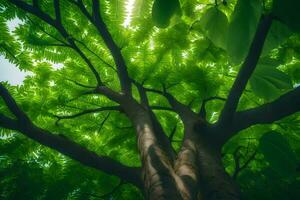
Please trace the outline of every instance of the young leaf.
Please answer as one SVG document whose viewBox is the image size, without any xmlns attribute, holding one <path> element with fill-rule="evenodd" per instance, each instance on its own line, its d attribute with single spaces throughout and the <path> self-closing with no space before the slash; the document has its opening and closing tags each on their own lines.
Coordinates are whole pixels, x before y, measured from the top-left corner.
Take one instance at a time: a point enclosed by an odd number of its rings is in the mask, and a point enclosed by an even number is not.
<svg viewBox="0 0 300 200">
<path fill-rule="evenodd" d="M 288 27 L 280 22 L 276 21 L 274 21 L 269 32 L 266 40 L 264 46 L 262 54 L 263 56 L 268 54 L 271 50 L 277 47 L 283 43 L 284 41 L 288 39 L 288 38 L 292 33 Z"/>
<path fill-rule="evenodd" d="M 152 8 L 152 19 L 155 25 L 156 26 L 160 28 L 166 28 L 170 23 L 171 18 L 172 18 L 175 13 L 180 11 L 180 4 L 178 0 L 155 0 L 155 1 Z"/>
<path fill-rule="evenodd" d="M 200 24 L 203 31 L 208 38 L 217 46 L 225 49 L 226 45 L 227 32 L 228 28 L 228 20 L 226 16 L 223 12 L 218 9 L 214 7 L 212 7 L 205 12 L 200 21 Z"/>
<path fill-rule="evenodd" d="M 254 93 L 258 96 L 263 98 L 267 100 L 271 100 L 277 97 L 283 93 L 284 92 L 292 88 L 292 83 L 289 76 L 272 66 L 268 65 L 258 65 L 253 75 L 250 80 L 250 85 Z"/>
</svg>

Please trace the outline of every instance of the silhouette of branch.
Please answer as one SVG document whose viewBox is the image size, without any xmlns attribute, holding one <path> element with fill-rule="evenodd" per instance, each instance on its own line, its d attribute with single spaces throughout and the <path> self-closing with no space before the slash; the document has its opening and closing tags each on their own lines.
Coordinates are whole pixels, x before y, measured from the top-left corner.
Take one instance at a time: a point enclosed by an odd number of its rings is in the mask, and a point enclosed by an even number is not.
<svg viewBox="0 0 300 200">
<path fill-rule="evenodd" d="M 93 0 L 92 3 L 92 14 L 89 13 L 81 0 L 78 1 L 68 0 L 72 3 L 78 7 L 81 11 L 89 20 L 96 28 L 102 37 L 103 40 L 105 44 L 109 50 L 112 56 L 117 67 L 117 72 L 122 90 L 125 94 L 130 94 L 131 96 L 131 81 L 129 76 L 128 73 L 126 64 L 121 52 L 121 50 L 117 45 L 113 39 L 107 27 L 102 18 L 100 11 L 100 5 L 99 0 Z"/>
<path fill-rule="evenodd" d="M 268 124 L 281 119 L 295 113 L 300 111 L 300 86 L 287 93 L 281 96 L 275 100 L 269 103 L 250 109 L 238 112 L 235 114 L 233 122 L 233 133 L 227 137 L 231 137 L 239 131 L 249 127 L 253 125 L 260 124 Z"/>
<path fill-rule="evenodd" d="M 93 94 L 97 94 L 96 90 L 87 90 L 89 91 L 85 91 L 73 98 L 66 101 L 66 103 L 68 103 L 76 100 L 83 96 Z"/>
<path fill-rule="evenodd" d="M 78 113 L 72 115 L 68 115 L 64 116 L 54 115 L 58 120 L 57 119 L 56 124 L 57 126 L 59 122 L 64 119 L 71 119 L 79 117 L 87 114 L 103 112 L 104 111 L 121 111 L 121 107 L 119 106 L 107 106 L 109 107 L 104 107 L 93 109 L 88 109 Z"/>
<path fill-rule="evenodd" d="M 110 113 L 107 114 L 107 115 L 100 124 L 100 126 L 98 132 L 100 133 L 105 123 L 108 119 L 110 115 Z"/>
<path fill-rule="evenodd" d="M 169 140 L 172 142 L 177 129 L 177 123 L 172 130 L 169 136 Z"/>
<path fill-rule="evenodd" d="M 128 167 L 106 156 L 98 156 L 95 152 L 91 151 L 69 139 L 67 137 L 63 137 L 57 134 L 54 134 L 46 130 L 40 128 L 34 125 L 29 118 L 19 107 L 13 98 L 5 87 L 0 83 L 0 95 L 4 101 L 9 110 L 15 115 L 16 119 L 12 119 L 0 113 L 0 126 L 4 128 L 17 131 L 37 142 L 41 144 L 57 151 L 79 162 L 84 165 L 100 170 L 111 175 L 117 176 L 124 180 L 137 186 L 138 187 L 142 186 L 140 178 L 140 169 Z"/>
<path fill-rule="evenodd" d="M 87 88 L 97 88 L 94 86 L 90 86 L 82 84 L 74 80 L 66 78 L 66 80 L 67 80 L 74 83 L 75 84 L 82 87 Z"/>
<path fill-rule="evenodd" d="M 203 119 L 206 119 L 206 107 L 205 107 L 207 102 L 214 100 L 219 100 L 226 101 L 226 99 L 221 97 L 213 96 L 215 97 L 211 97 L 203 100 L 202 103 L 199 114 Z"/>
<path fill-rule="evenodd" d="M 31 23 L 35 26 L 37 27 L 44 33 L 53 39 L 61 43 L 61 46 L 70 47 L 71 47 L 69 44 L 62 40 L 58 38 L 46 31 L 43 27 L 36 23 L 28 16 L 27 17 L 27 18 L 30 22 Z"/>
<path fill-rule="evenodd" d="M 166 91 L 166 89 L 163 85 L 163 91 L 158 90 L 149 88 L 144 88 L 146 91 L 159 94 L 165 97 L 168 101 L 172 108 L 180 117 L 184 123 L 192 119 L 195 120 L 196 117 L 198 120 L 197 114 L 192 111 L 189 107 L 179 102 L 176 98 Z"/>
<path fill-rule="evenodd" d="M 264 42 L 266 38 L 272 23 L 273 19 L 271 15 L 267 15 L 261 17 L 257 30 L 251 45 L 247 56 L 244 62 L 241 67 L 239 72 L 229 93 L 227 100 L 221 113 L 220 118 L 218 124 L 224 127 L 231 122 L 233 118 L 241 96 L 245 88 L 248 81 L 255 69 L 257 64 L 264 45 Z"/>
<path fill-rule="evenodd" d="M 95 56 L 103 63 L 113 70 L 116 71 L 116 69 L 111 65 L 103 59 L 93 51 L 84 43 L 81 41 L 77 39 L 73 39 L 80 44 L 91 53 Z"/>
<path fill-rule="evenodd" d="M 59 23 L 61 23 L 61 19 L 60 4 L 60 0 L 53 0 L 54 6 L 55 16 L 55 20 Z"/>
<path fill-rule="evenodd" d="M 147 108 L 149 108 L 149 101 L 147 95 L 146 90 L 143 86 L 143 84 L 141 84 L 134 80 L 131 80 L 137 88 L 138 90 L 141 102 L 141 104 Z"/>
<path fill-rule="evenodd" d="M 152 105 L 154 106 L 150 106 L 150 109 L 155 110 L 161 110 L 175 112 L 172 108 L 163 106 L 158 106 Z"/>
<path fill-rule="evenodd" d="M 159 121 L 153 111 L 153 110 L 157 109 L 164 110 L 169 110 L 169 108 L 157 106 L 149 106 L 149 104 L 147 94 L 147 90 L 143 85 L 132 79 L 131 78 L 132 83 L 136 85 L 138 89 L 142 105 L 147 109 L 152 121 L 153 125 L 154 128 L 157 133 L 157 136 L 159 141 L 167 153 L 168 151 L 169 155 L 171 155 L 172 162 L 174 161 L 175 157 L 175 151 L 171 144 L 171 143 L 165 132 L 162 127 Z"/>
</svg>

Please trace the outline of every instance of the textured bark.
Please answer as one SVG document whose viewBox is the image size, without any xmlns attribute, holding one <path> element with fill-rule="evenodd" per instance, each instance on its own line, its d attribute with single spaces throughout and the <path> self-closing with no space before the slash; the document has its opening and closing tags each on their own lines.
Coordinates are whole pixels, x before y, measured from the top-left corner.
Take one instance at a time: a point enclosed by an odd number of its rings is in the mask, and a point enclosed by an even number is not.
<svg viewBox="0 0 300 200">
<path fill-rule="evenodd" d="M 158 133 L 155 133 L 150 114 L 140 106 L 133 102 L 127 102 L 125 111 L 133 122 L 136 130 L 138 141 L 138 146 L 142 162 L 142 179 L 144 182 L 144 191 L 146 199 L 174 199 L 195 200 L 193 199 L 215 200 L 240 199 L 240 193 L 238 188 L 230 176 L 226 173 L 221 160 L 220 146 L 211 138 L 206 137 L 210 129 L 205 127 L 208 124 L 201 122 L 199 126 L 199 119 L 193 114 L 184 117 L 190 120 L 185 120 L 185 131 L 182 146 L 173 165 L 172 162 L 172 157 L 161 145 L 157 138 Z"/>
<path fill-rule="evenodd" d="M 217 150 L 211 148 L 208 143 L 202 143 L 198 145 L 198 161 L 199 159 L 198 166 L 200 175 L 200 183 L 202 191 L 203 191 L 204 199 L 211 200 L 235 200 L 240 199 L 240 193 L 239 189 L 230 176 L 226 173 L 222 163 L 221 157 L 221 153 Z"/>
<path fill-rule="evenodd" d="M 144 183 L 144 194 L 147 199 L 182 199 L 180 193 L 177 188 L 176 180 L 176 176 L 173 167 L 172 160 L 163 149 L 157 139 L 154 127 L 152 123 L 151 114 L 134 100 L 132 99 L 126 99 L 122 103 L 124 111 L 132 122 L 136 130 L 137 138 L 138 142 L 138 149 L 140 154 L 140 158 L 142 162 L 142 179 Z"/>
<path fill-rule="evenodd" d="M 183 199 L 197 199 L 198 191 L 198 182 L 199 178 L 197 162 L 197 148 L 193 141 L 189 140 L 185 140 L 185 141 L 182 146 L 181 150 L 178 155 L 178 158 L 175 165 L 176 173 L 180 178 L 182 183 L 180 188 L 181 194 L 182 192 Z"/>
</svg>

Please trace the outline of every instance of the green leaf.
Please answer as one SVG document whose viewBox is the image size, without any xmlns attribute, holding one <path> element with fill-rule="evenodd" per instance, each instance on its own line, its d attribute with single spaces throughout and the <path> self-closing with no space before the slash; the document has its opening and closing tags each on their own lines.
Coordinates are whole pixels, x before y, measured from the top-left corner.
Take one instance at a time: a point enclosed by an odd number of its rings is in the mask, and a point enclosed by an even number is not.
<svg viewBox="0 0 300 200">
<path fill-rule="evenodd" d="M 261 1 L 259 0 L 239 0 L 236 5 L 233 13 L 231 21 L 229 25 L 228 35 L 227 42 L 227 50 L 229 55 L 232 62 L 236 64 L 241 62 L 245 58 L 250 46 L 255 33 L 258 22 L 261 15 L 262 10 Z"/>
<path fill-rule="evenodd" d="M 273 21 L 272 25 L 265 42 L 262 54 L 263 56 L 267 54 L 273 49 L 277 47 L 283 43 L 284 41 L 288 39 L 288 38 L 292 33 L 288 27 L 280 22 L 276 21 Z"/>
<path fill-rule="evenodd" d="M 263 98 L 267 100 L 271 100 L 277 97 L 288 90 L 292 88 L 292 83 L 289 76 L 272 66 L 268 65 L 258 65 L 255 71 L 250 80 L 250 85 L 254 93 L 258 96 Z"/>
<path fill-rule="evenodd" d="M 221 11 L 215 7 L 212 7 L 205 12 L 200 21 L 200 24 L 203 31 L 208 38 L 217 46 L 225 49 L 226 47 L 226 42 L 228 27 L 228 20 L 225 14 Z"/>
<path fill-rule="evenodd" d="M 279 175 L 284 176 L 291 176 L 295 174 L 297 166 L 297 161 L 295 153 L 293 151 L 290 146 L 285 137 L 283 137 L 280 133 L 273 131 L 264 134 L 262 138 L 260 140 L 259 149 L 263 154 L 266 160 L 270 163 L 270 167 L 274 169 Z"/>
<path fill-rule="evenodd" d="M 178 0 L 155 0 L 152 9 L 152 19 L 155 25 L 156 26 L 160 28 L 167 28 L 170 23 L 171 18 L 172 18 L 175 13 L 180 11 L 180 4 Z"/>
<path fill-rule="evenodd" d="M 300 1 L 298 0 L 274 0 L 273 5 L 273 14 L 277 17 L 290 28 L 294 31 L 296 32 L 300 32 L 300 25 L 299 21 L 300 17 Z"/>
<path fill-rule="evenodd" d="M 288 70 L 287 70 L 289 75 L 290 75 L 294 82 L 299 83 L 300 81 L 300 63 L 299 61 L 288 65 L 287 66 Z"/>
</svg>

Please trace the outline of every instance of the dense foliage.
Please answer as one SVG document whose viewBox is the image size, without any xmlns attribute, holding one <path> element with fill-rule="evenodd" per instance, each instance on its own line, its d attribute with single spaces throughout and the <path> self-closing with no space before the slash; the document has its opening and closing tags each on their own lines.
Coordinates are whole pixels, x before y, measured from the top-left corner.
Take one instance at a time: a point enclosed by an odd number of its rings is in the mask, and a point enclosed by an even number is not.
<svg viewBox="0 0 300 200">
<path fill-rule="evenodd" d="M 248 52 L 262 14 L 273 13 L 279 20 L 274 21 L 269 32 L 258 64 L 239 102 L 238 110 L 246 110 L 273 101 L 282 95 L 298 87 L 300 80 L 300 3 L 296 0 L 223 0 L 132 0 L 100 0 L 100 11 L 109 32 L 122 53 L 130 77 L 134 82 L 132 90 L 135 99 L 140 100 L 139 92 L 140 86 L 160 91 L 166 90 L 194 111 L 199 112 L 202 104 L 202 112 L 209 123 L 217 122 L 232 85 Z M 93 93 L 94 88 L 100 81 L 95 74 L 100 74 L 102 84 L 116 91 L 121 91 L 116 64 L 107 46 L 95 27 L 78 7 L 78 2 L 83 2 L 88 11 L 91 11 L 92 1 L 60 0 L 61 23 L 67 33 L 68 37 L 41 18 L 14 5 L 17 0 L 1 0 L 0 5 L 0 53 L 21 70 L 32 72 L 21 85 L 14 86 L 3 83 L 21 108 L 35 125 L 52 133 L 71 140 L 100 155 L 107 156 L 128 166 L 137 167 L 141 166 L 134 129 L 130 121 L 115 102 L 103 95 Z M 142 199 L 142 195 L 138 189 L 116 177 L 85 166 L 15 131 L 0 127 L 0 199 Z M 256 125 L 244 130 L 227 142 L 222 151 L 223 163 L 227 171 L 240 185 L 243 199 L 300 199 L 300 114 L 296 113 L 271 124 Z M 158 119 L 171 141 L 174 148 L 179 151 L 183 135 L 183 125 L 177 114 L 171 111 L 169 103 L 163 95 L 148 92 L 148 99 Z M 52 0 L 34 1 L 25 0 L 29 4 L 38 4 L 39 8 L 52 17 L 58 17 Z M 11 118 L 15 118 L 2 98 L 0 101 L 0 113 Z M 17 18 L 22 20 L 14 32 L 10 32 L 6 23 Z M 77 48 L 69 44 L 73 42 Z"/>
</svg>

